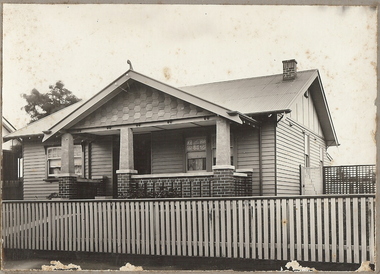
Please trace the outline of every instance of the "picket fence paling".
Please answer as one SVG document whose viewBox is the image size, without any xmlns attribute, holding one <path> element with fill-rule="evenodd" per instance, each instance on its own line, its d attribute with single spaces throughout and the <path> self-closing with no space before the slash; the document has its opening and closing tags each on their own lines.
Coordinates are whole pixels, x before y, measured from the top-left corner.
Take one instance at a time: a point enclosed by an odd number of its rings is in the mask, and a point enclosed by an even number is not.
<svg viewBox="0 0 380 274">
<path fill-rule="evenodd" d="M 368 260 L 374 263 L 374 195 L 280 197 L 209 198 L 191 199 L 137 200 L 114 200 L 36 201 L 3 201 L 3 228 L 4 248 L 17 249 L 75 251 L 158 255 L 220 257 L 283 260 L 292 260 L 357 263 Z"/>
</svg>

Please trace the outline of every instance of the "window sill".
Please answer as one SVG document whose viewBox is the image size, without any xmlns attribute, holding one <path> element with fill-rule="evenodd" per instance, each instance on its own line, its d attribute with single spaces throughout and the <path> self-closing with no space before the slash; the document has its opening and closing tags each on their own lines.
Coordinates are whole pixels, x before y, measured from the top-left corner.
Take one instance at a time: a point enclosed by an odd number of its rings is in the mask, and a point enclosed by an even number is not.
<svg viewBox="0 0 380 274">
<path fill-rule="evenodd" d="M 58 182 L 59 180 L 59 178 L 57 177 L 47 177 L 49 178 L 45 178 L 44 181 L 46 182 L 50 182 L 50 183 L 54 182 Z"/>
<path fill-rule="evenodd" d="M 90 179 L 82 178 L 78 177 L 77 180 L 78 183 L 98 183 L 103 181 L 103 176 L 102 178 Z M 45 178 L 43 181 L 52 183 L 55 182 L 59 182 L 59 177 L 47 177 L 49 178 Z"/>
</svg>

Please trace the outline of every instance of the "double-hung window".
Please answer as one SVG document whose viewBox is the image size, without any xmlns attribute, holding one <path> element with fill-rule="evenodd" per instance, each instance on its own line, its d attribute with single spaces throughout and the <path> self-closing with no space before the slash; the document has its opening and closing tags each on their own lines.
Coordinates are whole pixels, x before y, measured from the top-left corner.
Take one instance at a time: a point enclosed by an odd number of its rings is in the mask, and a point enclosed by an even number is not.
<svg viewBox="0 0 380 274">
<path fill-rule="evenodd" d="M 191 138 L 187 138 L 186 141 L 186 159 L 187 171 L 190 172 L 202 171 L 206 170 L 206 148 L 207 146 L 206 137 L 193 137 Z"/>
<path fill-rule="evenodd" d="M 47 148 L 47 169 L 48 177 L 54 177 L 58 176 L 61 172 L 62 162 L 61 163 L 61 158 L 62 152 L 61 147 L 51 147 Z M 79 176 L 83 175 L 82 174 L 82 149 L 81 145 L 75 145 L 74 148 L 74 164 L 75 174 Z"/>
<path fill-rule="evenodd" d="M 310 167 L 310 136 L 306 134 L 304 136 L 304 147 L 305 163 L 305 167 Z"/>
</svg>

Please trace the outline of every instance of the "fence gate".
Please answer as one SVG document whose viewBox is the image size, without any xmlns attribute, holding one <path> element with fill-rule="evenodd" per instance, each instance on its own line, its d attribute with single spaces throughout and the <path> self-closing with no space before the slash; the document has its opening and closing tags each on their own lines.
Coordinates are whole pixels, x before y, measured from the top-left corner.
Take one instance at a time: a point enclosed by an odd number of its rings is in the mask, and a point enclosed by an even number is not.
<svg viewBox="0 0 380 274">
<path fill-rule="evenodd" d="M 300 166 L 301 189 L 301 193 L 299 194 L 306 195 L 319 195 L 323 193 L 323 183 L 322 168 L 320 167 L 304 167 Z"/>
</svg>

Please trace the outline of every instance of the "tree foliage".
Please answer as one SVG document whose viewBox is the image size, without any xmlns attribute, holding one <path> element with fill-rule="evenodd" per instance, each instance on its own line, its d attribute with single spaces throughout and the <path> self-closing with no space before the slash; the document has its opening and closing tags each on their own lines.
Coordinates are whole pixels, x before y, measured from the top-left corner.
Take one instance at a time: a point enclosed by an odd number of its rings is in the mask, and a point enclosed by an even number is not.
<svg viewBox="0 0 380 274">
<path fill-rule="evenodd" d="M 28 102 L 23 108 L 31 117 L 31 123 L 38 120 L 53 113 L 62 109 L 81 100 L 72 93 L 72 92 L 65 88 L 62 81 L 58 81 L 53 85 L 49 85 L 49 92 L 45 93 L 41 93 L 35 88 L 28 94 L 24 94 L 20 95 Z"/>
</svg>

